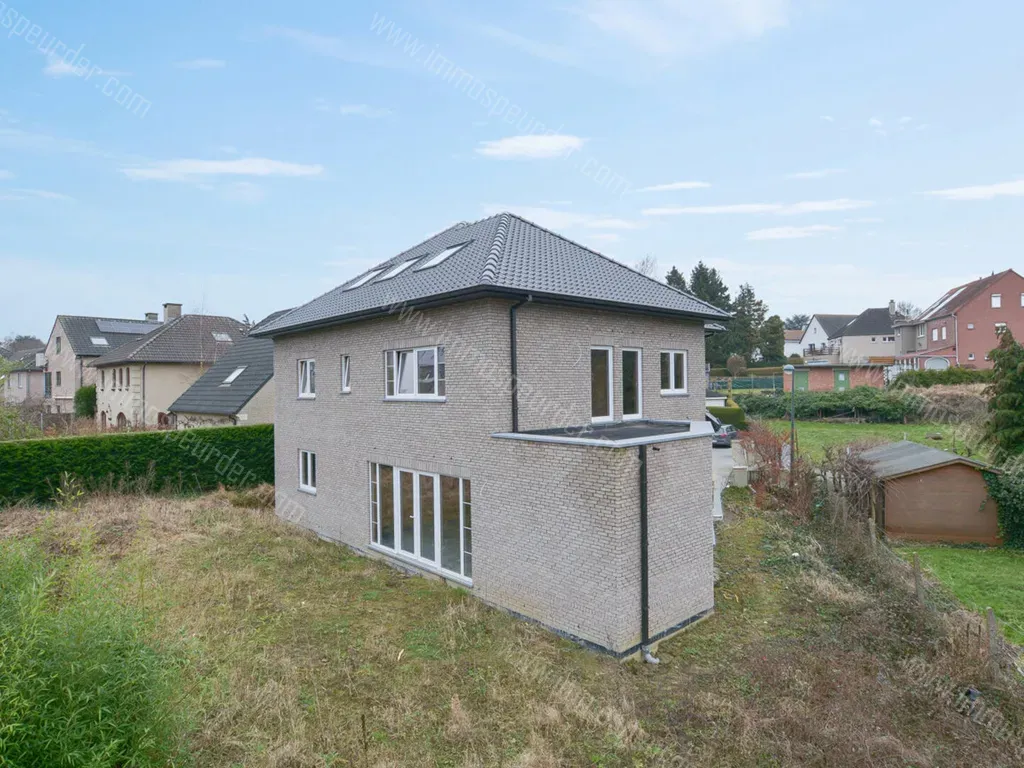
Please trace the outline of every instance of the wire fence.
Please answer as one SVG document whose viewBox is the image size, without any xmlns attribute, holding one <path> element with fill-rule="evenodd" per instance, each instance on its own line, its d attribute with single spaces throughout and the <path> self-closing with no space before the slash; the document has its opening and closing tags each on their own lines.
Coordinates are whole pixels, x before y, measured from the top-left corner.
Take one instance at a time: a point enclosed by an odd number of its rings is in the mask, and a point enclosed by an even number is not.
<svg viewBox="0 0 1024 768">
<path fill-rule="evenodd" d="M 735 377 L 711 377 L 709 388 L 716 391 L 740 390 L 744 391 L 757 390 L 765 390 L 782 391 L 784 387 L 784 375 L 775 375 L 761 376 L 751 375 Z"/>
</svg>

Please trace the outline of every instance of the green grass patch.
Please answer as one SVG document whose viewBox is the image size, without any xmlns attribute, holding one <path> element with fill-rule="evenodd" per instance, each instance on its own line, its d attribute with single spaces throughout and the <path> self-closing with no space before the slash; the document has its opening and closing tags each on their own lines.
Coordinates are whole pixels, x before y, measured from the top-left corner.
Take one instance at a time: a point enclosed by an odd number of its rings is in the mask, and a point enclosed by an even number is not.
<svg viewBox="0 0 1024 768">
<path fill-rule="evenodd" d="M 926 545 L 901 546 L 898 551 L 907 558 L 917 552 L 923 565 L 966 606 L 982 613 L 986 607 L 992 607 L 1008 638 L 1015 643 L 1024 644 L 1024 552 L 998 548 L 965 547 Z"/>
<path fill-rule="evenodd" d="M 954 441 L 954 430 L 949 425 L 928 424 L 836 423 L 828 422 L 796 421 L 798 450 L 807 458 L 819 462 L 824 456 L 824 447 L 844 445 L 857 441 L 894 442 L 905 439 L 945 450 L 964 450 L 964 443 Z M 774 431 L 788 435 L 790 427 L 789 420 L 764 420 Z M 931 439 L 929 435 L 941 435 L 941 439 Z"/>
</svg>

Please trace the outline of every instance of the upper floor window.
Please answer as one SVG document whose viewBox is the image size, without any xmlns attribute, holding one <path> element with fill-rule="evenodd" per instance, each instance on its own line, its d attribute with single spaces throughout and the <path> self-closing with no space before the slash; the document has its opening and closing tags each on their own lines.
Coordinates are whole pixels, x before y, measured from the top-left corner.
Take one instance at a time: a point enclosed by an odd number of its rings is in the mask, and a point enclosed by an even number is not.
<svg viewBox="0 0 1024 768">
<path fill-rule="evenodd" d="M 972 323 L 968 323 L 967 325 L 967 329 L 969 330 L 973 330 L 974 328 L 974 324 Z"/>
<path fill-rule="evenodd" d="M 117 377 L 118 381 L 117 388 L 119 389 L 123 389 L 124 383 L 124 369 L 120 367 L 117 371 Z"/>
<path fill-rule="evenodd" d="M 386 398 L 397 399 L 440 399 L 446 396 L 444 347 L 439 346 L 412 349 L 385 351 Z"/>
<path fill-rule="evenodd" d="M 1022 292 L 1020 296 L 1021 296 L 1021 306 L 1024 307 L 1024 292 Z"/>
<path fill-rule="evenodd" d="M 341 355 L 341 393 L 347 393 L 351 391 L 350 380 L 350 355 Z"/>
<path fill-rule="evenodd" d="M 612 421 L 612 404 L 611 400 L 612 384 L 612 349 L 608 347 L 592 347 L 591 352 L 591 385 L 592 421 Z"/>
<path fill-rule="evenodd" d="M 926 334 L 926 330 L 924 325 L 918 326 L 917 333 L 918 338 L 924 338 Z"/>
<path fill-rule="evenodd" d="M 661 394 L 685 394 L 688 390 L 687 351 L 661 351 Z"/>
<path fill-rule="evenodd" d="M 309 359 L 298 361 L 298 398 L 315 398 L 316 394 L 315 383 L 315 360 Z"/>
<path fill-rule="evenodd" d="M 101 371 L 101 377 L 100 388 L 101 390 L 105 390 L 105 369 L 104 369 L 102 370 Z"/>
<path fill-rule="evenodd" d="M 62 347 L 62 339 L 58 336 L 55 340 L 55 350 L 56 354 L 60 354 Z"/>
<path fill-rule="evenodd" d="M 57 370 L 55 379 L 56 383 L 56 386 L 60 387 L 62 384 L 62 375 L 60 371 L 58 371 Z"/>
<path fill-rule="evenodd" d="M 932 331 L 932 341 L 938 341 L 939 335 L 939 329 L 937 328 L 933 328 Z"/>
<path fill-rule="evenodd" d="M 1001 308 L 1001 294 L 991 294 L 991 308 Z"/>
<path fill-rule="evenodd" d="M 299 450 L 299 490 L 312 494 L 316 494 L 317 482 L 317 477 L 316 454 L 306 450 Z"/>
<path fill-rule="evenodd" d="M 125 388 L 130 387 L 130 367 L 126 367 L 124 370 L 125 374 Z"/>
<path fill-rule="evenodd" d="M 624 349 L 621 354 L 622 361 L 622 411 L 623 419 L 641 418 L 642 412 L 642 352 L 638 349 Z"/>
<path fill-rule="evenodd" d="M 947 339 L 947 329 L 944 325 L 941 329 L 941 337 L 944 341 L 945 340 Z"/>
</svg>

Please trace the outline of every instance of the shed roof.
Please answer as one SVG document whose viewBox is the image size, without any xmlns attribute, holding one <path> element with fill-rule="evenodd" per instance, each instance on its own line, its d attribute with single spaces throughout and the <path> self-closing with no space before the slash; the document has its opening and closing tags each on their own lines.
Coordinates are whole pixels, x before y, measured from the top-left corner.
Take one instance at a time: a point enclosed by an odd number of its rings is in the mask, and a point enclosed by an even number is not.
<svg viewBox="0 0 1024 768">
<path fill-rule="evenodd" d="M 989 465 L 973 459 L 910 441 L 900 441 L 863 452 L 860 456 L 873 465 L 875 476 L 881 479 L 888 479 L 930 470 L 953 464 L 963 464 L 979 469 L 998 471 Z"/>
<path fill-rule="evenodd" d="M 513 214 L 503 213 L 472 223 L 455 225 L 390 259 L 256 331 L 256 335 L 271 336 L 394 312 L 402 307 L 446 303 L 486 296 L 526 297 L 616 308 L 640 310 L 714 320 L 727 320 L 730 314 Z"/>
</svg>

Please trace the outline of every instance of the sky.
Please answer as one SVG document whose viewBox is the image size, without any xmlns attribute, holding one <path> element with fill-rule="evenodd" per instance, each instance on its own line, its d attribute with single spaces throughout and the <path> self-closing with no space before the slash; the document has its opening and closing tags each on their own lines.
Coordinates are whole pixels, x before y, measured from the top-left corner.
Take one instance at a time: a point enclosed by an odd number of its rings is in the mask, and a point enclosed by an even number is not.
<svg viewBox="0 0 1024 768">
<path fill-rule="evenodd" d="M 278 309 L 299 305 L 453 224 L 510 210 L 630 265 L 653 255 L 661 278 L 673 264 L 686 274 L 700 260 L 719 269 L 733 292 L 748 281 L 774 314 L 853 313 L 897 299 L 925 306 L 955 284 L 1020 265 L 1024 228 L 1024 47 L 1019 46 L 1024 4 L 1007 0 L 523 0 L 482 3 L 465 0 L 390 0 L 355 2 L 242 0 L 163 3 L 0 0 L 0 331 L 48 336 L 57 313 L 139 318 L 168 302 L 183 303 L 185 310 L 259 319 Z"/>
</svg>

